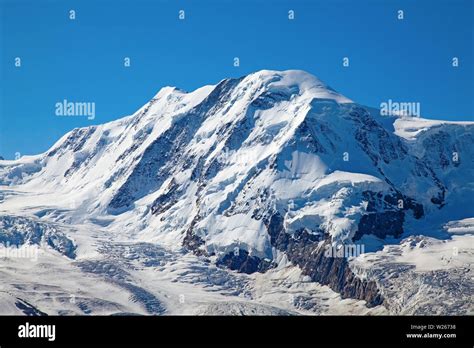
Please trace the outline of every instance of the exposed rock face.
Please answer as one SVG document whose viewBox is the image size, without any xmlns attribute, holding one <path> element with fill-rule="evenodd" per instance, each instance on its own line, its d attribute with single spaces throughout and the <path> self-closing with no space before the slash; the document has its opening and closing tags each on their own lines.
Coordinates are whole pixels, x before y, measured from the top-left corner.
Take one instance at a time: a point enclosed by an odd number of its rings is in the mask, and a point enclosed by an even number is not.
<svg viewBox="0 0 474 348">
<path fill-rule="evenodd" d="M 151 210 L 153 214 L 158 214 L 162 213 L 168 209 L 175 204 L 177 200 L 178 186 L 173 179 L 170 183 L 165 193 L 161 195 L 154 201 L 152 205 Z"/>
<path fill-rule="evenodd" d="M 271 243 L 279 250 L 285 252 L 289 260 L 300 267 L 302 270 L 303 274 L 310 276 L 312 280 L 321 284 L 327 285 L 336 292 L 340 293 L 342 298 L 353 298 L 367 301 L 368 308 L 382 304 L 384 300 L 374 281 L 362 280 L 355 276 L 350 268 L 346 258 L 342 257 L 326 257 L 326 251 L 331 243 L 329 238 L 321 239 L 316 236 L 303 231 L 291 237 L 284 229 L 283 224 L 283 219 L 278 213 L 272 215 L 266 222 L 267 228 L 271 238 Z"/>
<path fill-rule="evenodd" d="M 386 172 L 391 166 L 396 165 L 402 160 L 408 159 L 414 162 L 414 166 L 410 174 L 421 179 L 428 178 L 436 185 L 437 191 L 433 193 L 431 200 L 432 203 L 437 205 L 441 208 L 444 204 L 446 190 L 445 186 L 433 170 L 430 161 L 422 160 L 410 153 L 408 147 L 401 139 L 390 134 L 384 127 L 373 118 L 367 110 L 362 107 L 356 106 L 347 116 L 356 126 L 355 138 L 361 148 L 369 157 L 387 183 L 397 190 L 396 186 L 389 177 Z M 450 162 L 441 160 L 443 166 Z M 437 151 L 441 151 L 441 157 L 445 156 L 439 147 Z M 439 140 L 437 139 L 436 145 L 432 145 L 438 147 Z"/>
<path fill-rule="evenodd" d="M 313 281 L 326 285 L 340 294 L 342 298 L 352 298 L 366 301 L 368 307 L 373 307 L 384 303 L 384 298 L 374 280 L 363 280 L 357 277 L 351 269 L 345 256 L 328 255 L 327 251 L 332 245 L 331 237 L 323 230 L 317 227 L 310 233 L 305 229 L 298 230 L 292 234 L 287 233 L 284 227 L 284 218 L 278 213 L 267 213 L 263 209 L 261 214 L 266 225 L 272 246 L 285 253 L 290 261 L 301 268 L 304 275 L 310 276 Z M 412 199 L 397 192 L 390 194 L 385 194 L 378 192 L 366 191 L 362 194 L 368 203 L 366 214 L 362 215 L 356 232 L 352 239 L 354 242 L 358 240 L 365 234 L 372 234 L 382 239 L 388 236 L 399 237 L 403 232 L 403 225 L 406 213 L 411 210 L 415 218 L 420 218 L 424 215 L 423 206 Z M 264 272 L 273 266 L 271 262 L 254 256 L 250 256 L 246 250 L 240 249 L 235 252 L 228 253 L 219 259 L 217 264 L 242 273 Z M 193 233 L 193 224 L 191 224 L 184 239 L 183 245 L 197 254 L 209 256 L 203 247 L 205 243 L 201 238 Z"/>
<path fill-rule="evenodd" d="M 401 211 L 388 211 L 384 212 L 376 212 L 363 215 L 358 225 L 358 229 L 353 239 L 358 240 L 365 234 L 371 234 L 383 239 L 389 235 L 395 237 L 399 237 L 403 232 L 404 213 Z"/>
<path fill-rule="evenodd" d="M 184 116 L 173 120 L 173 125 L 165 131 L 145 149 L 142 160 L 135 167 L 133 171 L 122 186 L 118 190 L 109 204 L 109 212 L 115 214 L 119 213 L 131 207 L 134 201 L 160 188 L 167 178 L 172 176 L 177 167 L 183 170 L 191 165 L 186 153 L 182 151 L 190 142 L 196 134 L 203 121 L 217 109 L 221 109 L 226 106 L 224 102 L 228 100 L 230 91 L 240 81 L 237 79 L 229 79 L 221 82 L 208 96 L 203 102 L 191 110 Z"/>
<path fill-rule="evenodd" d="M 196 130 L 186 126 L 187 120 L 182 118 L 176 122 L 176 126 L 172 127 L 150 145 L 144 153 L 145 161 L 141 161 L 136 167 L 125 183 L 119 189 L 109 205 L 110 213 L 119 212 L 131 206 L 135 200 L 159 188 L 165 181 L 170 174 L 171 169 L 178 163 L 182 155 L 181 149 L 193 136 Z"/>
<path fill-rule="evenodd" d="M 200 217 L 199 215 L 196 215 L 185 234 L 183 241 L 183 246 L 197 255 L 205 255 L 207 254 L 204 250 L 200 248 L 201 246 L 205 245 L 205 242 L 200 237 L 196 235 L 193 231 L 195 224 L 199 221 Z"/>
<path fill-rule="evenodd" d="M 227 254 L 218 261 L 217 265 L 225 266 L 232 270 L 235 270 L 241 273 L 245 273 L 250 274 L 256 272 L 264 272 L 272 267 L 272 263 L 266 260 L 262 260 L 262 259 L 255 256 L 250 256 L 246 250 L 240 249 L 236 249 L 235 251 Z"/>
<path fill-rule="evenodd" d="M 342 296 L 366 300 L 369 307 L 389 302 L 390 294 L 374 274 L 356 272 L 356 257 L 348 261 L 346 251 L 342 256 L 325 253 L 338 243 L 348 247 L 376 236 L 383 245 L 383 240 L 404 237 L 404 224 L 414 219 L 426 219 L 427 226 L 442 230 L 446 223 L 471 217 L 473 163 L 474 124 L 381 116 L 379 110 L 360 105 L 342 96 L 314 77 L 302 71 L 262 71 L 237 79 L 229 79 L 188 93 L 166 86 L 147 104 L 130 117 L 98 126 L 75 129 L 67 134 L 45 154 L 0 163 L 0 185 L 27 185 L 34 195 L 24 198 L 29 211 L 31 197 L 35 197 L 37 188 L 61 204 L 69 202 L 71 193 L 77 193 L 82 206 L 74 211 L 40 200 L 50 209 L 60 209 L 60 219 L 74 223 L 84 218 L 110 232 L 146 238 L 173 248 L 182 240 L 182 246 L 198 255 L 216 257 L 218 265 L 243 273 L 266 272 L 282 253 L 314 281 L 328 285 Z M 0 243 L 42 243 L 74 258 L 74 243 L 40 216 L 39 220 L 9 222 L 0 218 Z M 0 193 L 1 204 L 20 197 L 6 191 Z"/>
<path fill-rule="evenodd" d="M 353 238 L 354 241 L 358 240 L 364 235 L 371 234 L 383 239 L 389 236 L 396 237 L 400 237 L 403 232 L 403 224 L 405 220 L 405 215 L 410 209 L 414 217 L 419 220 L 424 214 L 424 210 L 422 205 L 418 203 L 413 199 L 396 192 L 390 195 L 385 195 L 379 192 L 365 191 L 363 194 L 368 203 L 367 208 L 367 214 L 364 214 L 359 221 L 358 228 Z"/>
</svg>

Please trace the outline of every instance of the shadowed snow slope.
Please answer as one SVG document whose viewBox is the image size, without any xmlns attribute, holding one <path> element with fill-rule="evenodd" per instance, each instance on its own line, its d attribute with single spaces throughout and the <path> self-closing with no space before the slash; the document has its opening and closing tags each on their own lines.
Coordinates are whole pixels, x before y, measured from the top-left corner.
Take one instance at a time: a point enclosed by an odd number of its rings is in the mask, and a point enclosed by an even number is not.
<svg viewBox="0 0 474 348">
<path fill-rule="evenodd" d="M 419 118 L 381 116 L 378 110 L 360 105 L 341 95 L 312 75 L 299 70 L 277 71 L 264 70 L 236 79 L 226 79 L 188 93 L 173 87 L 165 87 L 133 115 L 101 125 L 75 129 L 63 136 L 45 153 L 12 161 L 0 160 L 0 212 L 4 221 L 27 221 L 32 226 L 63 226 L 64 231 L 57 234 L 83 261 L 102 256 L 95 246 L 109 240 L 157 244 L 172 253 L 190 251 L 215 265 L 242 273 L 277 272 L 278 267 L 297 267 L 301 272 L 300 277 L 328 286 L 342 297 L 365 301 L 368 307 L 400 305 L 380 280 L 380 273 L 366 271 L 362 256 L 342 257 L 327 254 L 336 245 L 363 245 L 366 255 L 388 253 L 387 244 L 397 245 L 412 235 L 446 241 L 456 234 L 456 247 L 462 247 L 465 240 L 468 255 L 472 255 L 471 229 L 456 221 L 474 217 L 472 208 L 474 165 L 474 123 L 433 121 Z M 269 308 L 266 303 L 253 308 L 239 302 L 226 305 L 215 303 L 199 307 L 192 313 L 229 312 L 280 314 L 296 308 Z M 154 297 L 153 291 L 127 288 L 118 280 L 107 285 L 139 293 L 152 313 L 166 312 L 166 305 Z M 458 312 L 473 311 L 469 304 L 458 304 Z M 13 232 L 0 230 L 0 242 L 5 240 Z M 117 309 L 128 307 L 121 303 L 107 304 Z M 88 263 L 80 263 L 82 271 L 91 269 Z M 416 304 L 428 301 L 411 302 L 412 312 L 416 312 Z M 430 253 L 417 253 L 421 259 Z"/>
</svg>

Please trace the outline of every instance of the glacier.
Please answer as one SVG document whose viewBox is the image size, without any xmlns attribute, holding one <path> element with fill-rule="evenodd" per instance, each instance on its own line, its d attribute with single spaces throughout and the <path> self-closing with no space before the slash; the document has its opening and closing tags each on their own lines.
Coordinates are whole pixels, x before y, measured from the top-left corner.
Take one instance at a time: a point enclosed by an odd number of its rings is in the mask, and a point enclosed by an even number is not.
<svg viewBox="0 0 474 348">
<path fill-rule="evenodd" d="M 384 116 L 378 109 L 361 105 L 343 96 L 311 74 L 298 70 L 277 71 L 263 70 L 238 78 L 226 79 L 188 93 L 175 87 L 163 87 L 150 101 L 131 115 L 112 122 L 71 130 L 44 153 L 15 160 L 0 160 L 0 244 L 33 244 L 40 249 L 38 262 L 0 257 L 0 314 L 203 314 L 297 315 L 301 314 L 472 314 L 473 260 L 474 122 L 446 122 L 406 116 Z M 347 257 L 327 257 L 327 249 L 363 244 L 364 254 Z"/>
</svg>

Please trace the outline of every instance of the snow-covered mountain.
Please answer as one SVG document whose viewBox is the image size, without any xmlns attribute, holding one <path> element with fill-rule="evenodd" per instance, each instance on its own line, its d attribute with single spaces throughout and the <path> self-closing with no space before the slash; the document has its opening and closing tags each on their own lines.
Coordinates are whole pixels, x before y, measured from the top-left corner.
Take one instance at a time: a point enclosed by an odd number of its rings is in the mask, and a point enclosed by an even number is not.
<svg viewBox="0 0 474 348">
<path fill-rule="evenodd" d="M 340 299 L 330 302 L 330 313 L 364 313 L 368 311 L 396 313 L 472 313 L 473 224 L 474 122 L 443 122 L 411 117 L 381 116 L 379 110 L 362 106 L 344 97 L 313 76 L 303 71 L 263 71 L 236 79 L 229 79 L 188 92 L 167 86 L 133 115 L 105 124 L 71 130 L 42 155 L 24 157 L 14 161 L 0 161 L 0 243 L 14 245 L 36 244 L 48 258 L 67 257 L 59 262 L 73 277 L 102 277 L 115 292 L 129 292 L 139 300 L 96 305 L 103 291 L 93 292 L 85 280 L 80 292 L 90 291 L 88 309 L 96 301 L 93 313 L 132 312 L 154 313 L 235 313 L 275 314 L 321 312 L 321 288 Z M 208 286 L 221 296 L 180 309 L 164 300 L 181 292 L 169 284 L 184 284 L 209 296 Z M 3 292 L 44 313 L 57 313 L 52 300 L 42 306 L 11 286 Z M 277 292 L 292 299 L 287 306 L 268 294 Z M 428 308 L 441 300 L 456 303 L 435 311 Z M 292 290 L 318 286 L 296 300 Z M 11 284 L 12 273 L 0 270 L 0 278 Z M 0 299 L 0 308 L 13 308 L 9 299 Z M 444 285 L 436 285 L 436 272 L 443 272 Z M 42 280 L 32 274 L 28 287 Z M 73 305 L 67 314 L 86 311 Z M 465 286 L 450 287 L 461 279 Z M 169 278 L 173 272 L 183 272 L 179 276 Z M 141 269 L 137 274 L 126 268 Z"/>
</svg>

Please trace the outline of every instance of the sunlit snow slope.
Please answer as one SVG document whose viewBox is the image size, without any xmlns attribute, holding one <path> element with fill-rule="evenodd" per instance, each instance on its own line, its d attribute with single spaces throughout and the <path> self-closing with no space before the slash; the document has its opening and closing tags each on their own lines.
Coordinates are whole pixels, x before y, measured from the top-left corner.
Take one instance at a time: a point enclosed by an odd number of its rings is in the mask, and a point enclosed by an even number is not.
<svg viewBox="0 0 474 348">
<path fill-rule="evenodd" d="M 330 313 L 363 313 L 369 309 L 385 313 L 472 313 L 473 224 L 474 156 L 474 123 L 432 121 L 420 118 L 381 116 L 376 109 L 364 107 L 344 97 L 313 76 L 303 71 L 263 71 L 236 79 L 228 79 L 189 93 L 167 86 L 133 115 L 109 123 L 76 129 L 63 136 L 45 153 L 12 161 L 0 160 L 0 242 L 7 245 L 37 244 L 53 266 L 55 254 L 74 277 L 85 277 L 81 290 L 90 299 L 97 296 L 85 280 L 92 275 L 103 278 L 104 286 L 135 294 L 139 301 L 117 300 L 90 309 L 91 313 L 139 312 L 155 314 L 172 313 L 204 314 L 243 313 L 266 314 L 321 313 L 320 294 L 323 289 L 340 299 L 330 301 Z M 237 282 L 214 291 L 208 300 L 184 309 L 163 299 L 189 293 L 188 285 L 208 294 L 201 278 L 211 270 Z M 296 301 L 290 290 L 274 285 L 289 303 L 270 297 L 272 277 L 295 286 L 301 282 L 322 288 L 306 292 L 304 299 Z M 123 244 L 136 251 L 135 263 L 143 258 L 143 271 L 116 276 L 103 271 L 101 262 L 129 268 Z M 447 269 L 443 261 L 449 255 L 453 282 L 462 279 L 467 288 L 437 287 L 429 273 Z M 12 311 L 11 297 L 32 303 L 39 299 L 22 295 L 24 291 L 11 285 L 0 299 L 0 311 Z M 341 246 L 364 246 L 362 256 L 342 257 L 326 253 Z M 456 304 L 435 311 L 428 305 L 441 300 L 452 299 Z M 34 306 L 43 312 L 59 313 L 52 301 Z M 385 275 L 397 274 L 399 292 L 392 291 Z M 186 273 L 197 267 L 196 277 L 171 276 L 177 268 Z M 32 283 L 41 281 L 39 272 L 26 273 Z M 14 275 L 0 270 L 0 278 L 7 284 Z M 427 290 L 419 291 L 411 277 L 416 277 Z M 216 304 L 230 297 L 238 302 L 234 305 Z M 64 314 L 81 312 L 74 303 Z M 75 291 L 62 289 L 62 297 Z M 151 257 L 141 246 L 151 247 Z M 25 277 L 22 287 L 32 286 Z M 246 294 L 238 282 L 246 282 Z M 436 297 L 428 290 L 437 288 Z M 46 287 L 52 280 L 42 279 Z M 404 306 L 405 296 L 411 301 Z"/>
</svg>

